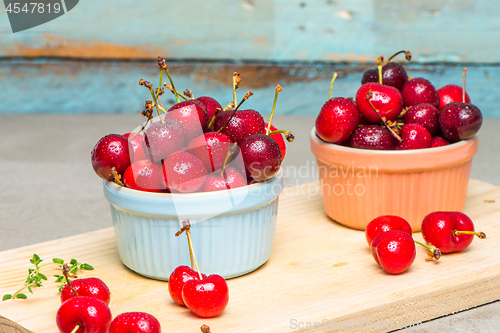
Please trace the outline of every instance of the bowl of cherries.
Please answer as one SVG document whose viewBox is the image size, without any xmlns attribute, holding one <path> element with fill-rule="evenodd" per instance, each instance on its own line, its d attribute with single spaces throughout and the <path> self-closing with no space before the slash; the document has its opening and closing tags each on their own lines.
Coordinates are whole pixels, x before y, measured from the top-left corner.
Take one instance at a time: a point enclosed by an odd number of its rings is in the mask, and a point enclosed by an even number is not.
<svg viewBox="0 0 500 333">
<path fill-rule="evenodd" d="M 239 108 L 254 93 L 248 92 L 239 103 L 235 94 L 241 80 L 239 73 L 233 73 L 233 101 L 223 108 L 216 99 L 206 96 L 195 98 L 190 90 L 179 92 L 174 85 L 164 59 L 158 56 L 161 87 L 154 89 L 150 82 L 140 79 L 139 84 L 149 90 L 152 98 L 147 100 L 142 114 L 147 120 L 129 133 L 106 135 L 97 142 L 91 154 L 93 170 L 103 179 L 105 198 L 109 201 L 119 255 L 125 266 L 140 274 L 154 279 L 167 280 L 176 267 L 190 263 L 189 244 L 175 235 L 186 218 L 191 222 L 192 244 L 197 250 L 201 271 L 207 274 L 218 274 L 225 278 L 240 276 L 258 268 L 269 259 L 273 243 L 278 209 L 278 197 L 283 187 L 283 173 L 280 166 L 286 152 L 285 140 L 293 142 L 293 134 L 277 129 L 270 123 L 281 87 L 277 84 L 273 111 L 268 123 L 257 110 Z M 166 91 L 174 93 L 177 103 L 167 109 L 162 104 L 161 97 Z M 171 84 L 162 83 L 163 72 L 168 76 Z"/>
<path fill-rule="evenodd" d="M 377 68 L 368 70 L 363 74 L 361 85 L 353 98 L 330 97 L 320 110 L 310 137 L 311 149 L 316 158 L 324 208 L 328 216 L 339 223 L 353 228 L 365 230 L 367 223 L 380 215 L 396 215 L 405 218 L 416 232 L 420 230 L 423 217 L 434 211 L 460 211 L 464 208 L 472 159 L 478 148 L 477 133 L 482 123 L 482 112 L 473 104 L 465 90 L 465 68 L 462 87 L 451 83 L 438 89 L 427 79 L 420 77 L 409 77 L 404 67 L 398 63 L 389 61 L 385 62 L 381 56 L 377 62 Z M 405 53 L 408 61 L 412 58 L 408 51 L 400 51 Z M 332 80 L 332 86 L 336 76 L 336 72 Z"/>
</svg>

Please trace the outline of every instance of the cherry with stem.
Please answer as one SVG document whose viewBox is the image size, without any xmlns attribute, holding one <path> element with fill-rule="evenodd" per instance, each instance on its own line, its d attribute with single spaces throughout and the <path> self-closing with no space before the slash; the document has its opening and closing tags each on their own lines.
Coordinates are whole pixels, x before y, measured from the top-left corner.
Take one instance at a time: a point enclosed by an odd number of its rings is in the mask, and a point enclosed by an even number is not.
<svg viewBox="0 0 500 333">
<path fill-rule="evenodd" d="M 372 94 L 371 90 L 369 90 L 366 95 L 366 99 L 373 110 L 377 115 L 380 119 L 384 125 L 399 142 L 402 142 L 402 139 L 389 125 L 387 121 L 384 117 L 381 117 L 379 113 L 373 105 L 370 99 L 372 95 Z"/>
<path fill-rule="evenodd" d="M 236 112 L 243 103 L 254 94 L 250 91 L 248 92 L 247 92 L 240 103 L 234 108 L 233 112 L 225 124 L 221 128 L 217 130 L 217 132 L 221 132 L 222 131 L 227 127 L 231 120 L 234 116 Z M 235 102 L 231 102 L 231 104 Z M 235 92 L 235 90 L 232 91 Z M 213 119 L 215 117 L 214 115 Z"/>
</svg>

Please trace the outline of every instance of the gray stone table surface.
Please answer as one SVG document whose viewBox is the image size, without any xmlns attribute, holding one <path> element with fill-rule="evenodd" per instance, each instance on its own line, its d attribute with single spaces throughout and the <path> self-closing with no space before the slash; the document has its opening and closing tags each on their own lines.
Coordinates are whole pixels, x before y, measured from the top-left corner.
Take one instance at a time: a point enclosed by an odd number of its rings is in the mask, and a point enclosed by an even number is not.
<svg viewBox="0 0 500 333">
<path fill-rule="evenodd" d="M 143 119 L 138 115 L 22 115 L 18 116 L 0 116 L 0 251 L 83 233 L 112 226 L 108 204 L 103 196 L 102 183 L 94 173 L 90 164 L 90 151 L 99 138 L 110 133 L 125 133 L 136 127 Z M 286 187 L 317 179 L 315 160 L 309 148 L 309 136 L 315 117 L 307 116 L 276 116 L 273 123 L 294 133 L 296 140 L 287 146 L 287 155 L 283 164 Z M 404 329 L 403 332 L 500 332 L 500 301 L 439 319 L 411 328 Z M 471 177 L 500 187 L 500 119 L 485 119 L 479 135 L 479 150 L 473 161 Z"/>
</svg>

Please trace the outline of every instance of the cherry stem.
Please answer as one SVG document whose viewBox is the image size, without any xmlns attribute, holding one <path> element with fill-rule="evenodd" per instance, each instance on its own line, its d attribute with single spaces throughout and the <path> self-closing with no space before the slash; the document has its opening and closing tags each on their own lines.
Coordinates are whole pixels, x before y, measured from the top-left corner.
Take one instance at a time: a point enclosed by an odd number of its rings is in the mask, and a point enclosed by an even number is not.
<svg viewBox="0 0 500 333">
<path fill-rule="evenodd" d="M 76 333 L 81 327 L 81 326 L 78 322 L 75 327 L 70 333 Z"/>
<path fill-rule="evenodd" d="M 175 87 L 172 79 L 167 66 L 164 66 L 163 71 L 164 69 L 169 79 L 169 81 L 172 87 L 172 89 L 174 93 L 176 100 L 177 103 L 180 103 L 179 94 L 176 89 Z"/>
<path fill-rule="evenodd" d="M 190 231 L 190 229 L 187 229 L 186 232 L 187 237 L 188 241 L 188 244 L 191 250 L 190 250 L 192 254 L 192 258 L 196 267 L 196 269 L 199 275 L 200 280 L 204 279 L 203 278 L 200 271 L 195 255 L 193 247 L 192 242 Z"/>
<path fill-rule="evenodd" d="M 293 142 L 295 138 L 293 134 L 289 131 L 283 130 L 277 130 L 268 134 L 269 136 L 280 133 L 285 134 L 286 140 L 289 142 Z"/>
<path fill-rule="evenodd" d="M 193 247 L 192 242 L 190 231 L 191 223 L 190 225 L 189 219 L 186 219 L 181 223 L 182 227 L 175 235 L 176 237 L 185 232 L 187 237 L 190 256 L 191 262 L 191 268 L 195 271 L 194 267 L 195 265 L 197 271 L 199 275 L 200 280 L 204 279 L 203 278 L 200 271 L 195 255 Z"/>
<path fill-rule="evenodd" d="M 390 62 L 393 58 L 402 53 L 405 53 L 405 59 L 408 61 L 410 61 L 412 56 L 411 55 L 410 51 L 407 51 L 404 50 L 400 51 L 391 56 L 386 62 L 384 62 L 382 66 L 383 66 Z"/>
<path fill-rule="evenodd" d="M 433 260 L 431 259 L 439 260 L 441 256 L 441 252 L 440 249 L 433 247 L 434 246 L 424 244 L 418 241 L 414 240 L 415 243 L 422 246 L 428 250 L 427 256 L 426 260 Z"/>
<path fill-rule="evenodd" d="M 486 238 L 486 234 L 484 232 L 466 231 L 453 230 L 453 236 L 457 236 L 463 234 L 474 235 L 481 239 L 485 239 Z"/>
<path fill-rule="evenodd" d="M 166 89 L 172 92 L 172 94 L 176 95 L 184 99 L 184 100 L 188 100 L 189 98 L 184 95 L 183 94 L 178 92 L 179 91 L 174 91 L 174 90 L 171 85 L 169 85 L 165 82 L 164 81 L 163 85 Z"/>
<path fill-rule="evenodd" d="M 381 117 L 379 113 L 375 108 L 371 102 L 370 99 L 372 95 L 372 91 L 370 90 L 367 92 L 366 99 L 371 107 L 378 116 L 384 125 L 399 142 L 403 141 L 402 140 L 402 138 L 396 133 L 394 131 L 388 124 L 385 118 Z"/>
<path fill-rule="evenodd" d="M 331 99 L 332 93 L 333 85 L 338 75 L 338 73 L 336 72 L 334 72 L 331 82 L 330 86 L 329 95 L 329 99 Z"/>
<path fill-rule="evenodd" d="M 464 68 L 463 73 L 463 90 L 462 95 L 463 103 L 466 103 L 465 96 L 466 93 L 465 88 L 466 78 L 466 74 L 467 68 Z"/>
<path fill-rule="evenodd" d="M 190 99 L 194 99 L 194 96 L 191 90 L 187 89 L 186 88 L 183 92 L 185 96 L 186 96 Z"/>
<path fill-rule="evenodd" d="M 275 94 L 274 99 L 273 106 L 268 124 L 266 131 L 266 133 L 267 135 L 270 131 L 270 129 L 274 114 L 277 102 L 278 94 L 282 91 L 282 87 L 278 84 L 275 89 Z"/>
<path fill-rule="evenodd" d="M 377 67 L 378 67 L 379 85 L 380 83 L 382 86 L 383 82 L 382 69 L 382 65 L 378 65 Z"/>
<path fill-rule="evenodd" d="M 70 269 L 68 266 L 68 264 L 64 264 L 62 269 L 63 275 L 67 284 L 73 292 L 75 296 L 79 296 L 78 294 L 71 284 L 69 279 L 69 275 Z"/>
<path fill-rule="evenodd" d="M 227 153 L 221 169 L 221 177 L 224 177 L 224 173 L 228 162 L 230 157 L 236 152 L 237 143 L 235 142 L 234 144 L 228 147 L 228 151 Z"/>
<path fill-rule="evenodd" d="M 239 84 L 241 81 L 240 74 L 236 72 L 234 72 L 233 75 L 233 99 L 234 105 L 237 105 L 236 89 L 238 89 L 239 85 Z"/>
<path fill-rule="evenodd" d="M 244 97 L 242 101 L 238 104 L 236 108 L 234 108 L 233 112 L 226 122 L 223 127 L 222 127 L 216 132 L 220 132 L 226 127 L 227 127 L 231 120 L 234 116 L 236 112 L 243 103 L 245 101 L 254 94 L 253 93 L 249 91 Z"/>
<path fill-rule="evenodd" d="M 222 110 L 221 108 L 217 108 L 216 111 L 212 117 L 209 123 L 208 127 L 210 128 L 213 124 L 217 116 Z"/>
</svg>

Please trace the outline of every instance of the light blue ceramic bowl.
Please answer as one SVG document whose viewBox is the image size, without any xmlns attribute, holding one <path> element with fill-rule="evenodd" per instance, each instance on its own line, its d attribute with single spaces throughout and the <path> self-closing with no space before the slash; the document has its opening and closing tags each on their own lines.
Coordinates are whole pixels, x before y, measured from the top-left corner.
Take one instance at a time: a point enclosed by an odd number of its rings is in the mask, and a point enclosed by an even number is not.
<svg viewBox="0 0 500 333">
<path fill-rule="evenodd" d="M 181 265 L 190 265 L 190 260 L 187 241 L 185 233 L 176 238 L 175 234 L 181 227 L 181 222 L 185 219 L 190 219 L 193 245 L 200 270 L 205 274 L 218 274 L 226 278 L 236 277 L 249 273 L 262 265 L 269 259 L 273 243 L 277 217 L 278 197 L 283 188 L 283 173 L 281 169 L 276 176 L 267 181 L 229 190 L 212 192 L 173 194 L 143 192 L 121 187 L 112 182 L 104 182 L 104 195 L 110 203 L 116 241 L 120 257 L 124 265 L 141 275 L 160 280 L 167 280 L 174 269 Z"/>
</svg>

